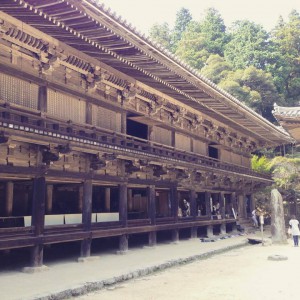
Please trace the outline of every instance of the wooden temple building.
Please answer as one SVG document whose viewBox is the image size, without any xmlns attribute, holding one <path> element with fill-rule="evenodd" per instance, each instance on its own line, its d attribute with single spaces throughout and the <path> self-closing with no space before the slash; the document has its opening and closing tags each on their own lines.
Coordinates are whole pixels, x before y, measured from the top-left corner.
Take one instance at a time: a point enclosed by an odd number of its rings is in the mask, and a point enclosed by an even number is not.
<svg viewBox="0 0 300 300">
<path fill-rule="evenodd" d="M 285 107 L 279 106 L 276 104 L 274 104 L 274 109 L 272 113 L 282 128 L 287 131 L 294 140 L 297 146 L 300 142 L 300 107 Z"/>
<path fill-rule="evenodd" d="M 30 266 L 39 268 L 43 263 L 43 250 L 46 245 L 79 241 L 78 257 L 88 257 L 93 254 L 93 242 L 113 236 L 119 240 L 118 250 L 124 253 L 128 248 L 128 237 L 141 234 L 146 236 L 148 245 L 154 246 L 163 234 L 169 235 L 171 241 L 179 241 L 183 232 L 193 239 L 202 233 L 208 236 L 235 230 L 237 218 L 246 218 L 253 206 L 252 194 L 256 189 L 272 184 L 272 177 L 251 171 L 250 160 L 252 152 L 263 147 L 273 147 L 291 142 L 290 136 L 263 118 L 140 33 L 128 23 L 92 0 L 0 0 L 0 251 L 19 248 L 30 250 L 31 256 Z M 183 206 L 187 202 L 188 210 Z"/>
</svg>

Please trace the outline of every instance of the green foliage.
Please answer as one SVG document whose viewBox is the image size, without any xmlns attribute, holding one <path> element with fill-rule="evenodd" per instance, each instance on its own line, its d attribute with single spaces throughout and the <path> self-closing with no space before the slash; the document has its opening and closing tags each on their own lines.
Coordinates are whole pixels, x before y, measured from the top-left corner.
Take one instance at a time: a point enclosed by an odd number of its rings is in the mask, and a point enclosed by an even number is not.
<svg viewBox="0 0 300 300">
<path fill-rule="evenodd" d="M 296 10 L 292 11 L 286 23 L 281 17 L 276 27 L 268 33 L 262 26 L 246 20 L 235 22 L 228 30 L 225 26 L 222 17 L 218 11 L 212 8 L 207 10 L 202 20 L 193 20 L 190 12 L 183 8 L 177 14 L 174 28 L 170 29 L 168 24 L 154 25 L 150 32 L 151 37 L 207 77 L 270 121 L 275 122 L 272 112 L 274 103 L 284 106 L 298 105 L 300 98 L 300 15 Z"/>
<path fill-rule="evenodd" d="M 268 159 L 264 156 L 258 157 L 260 156 L 254 155 L 251 160 L 251 166 L 253 170 L 262 173 L 270 173 L 271 169 L 271 167 L 270 160 Z"/>
</svg>

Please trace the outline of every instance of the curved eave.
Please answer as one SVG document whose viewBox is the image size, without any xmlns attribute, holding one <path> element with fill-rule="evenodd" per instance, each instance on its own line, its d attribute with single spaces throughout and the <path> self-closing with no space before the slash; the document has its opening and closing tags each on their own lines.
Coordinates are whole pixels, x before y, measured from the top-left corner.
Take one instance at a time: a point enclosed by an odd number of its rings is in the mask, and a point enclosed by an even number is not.
<svg viewBox="0 0 300 300">
<path fill-rule="evenodd" d="M 114 68 L 155 89 L 176 99 L 229 126 L 234 129 L 242 132 L 246 135 L 254 137 L 266 146 L 273 146 L 292 142 L 290 136 L 282 131 L 210 81 L 168 52 L 141 34 L 128 23 L 92 0 L 46 0 L 42 1 L 32 0 L 0 0 L 0 10 L 30 25 L 64 43 Z"/>
</svg>

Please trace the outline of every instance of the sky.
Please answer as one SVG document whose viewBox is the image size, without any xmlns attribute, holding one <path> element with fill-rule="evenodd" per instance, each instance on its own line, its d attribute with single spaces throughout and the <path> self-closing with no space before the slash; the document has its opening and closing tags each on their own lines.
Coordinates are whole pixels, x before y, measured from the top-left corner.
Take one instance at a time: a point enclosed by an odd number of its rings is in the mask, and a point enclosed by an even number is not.
<svg viewBox="0 0 300 300">
<path fill-rule="evenodd" d="M 121 16 L 134 26 L 142 33 L 149 35 L 149 30 L 153 24 L 157 23 L 161 24 L 167 22 L 172 29 L 177 13 L 182 7 L 189 9 L 194 20 L 199 20 L 203 19 L 204 13 L 207 8 L 213 7 L 219 11 L 224 21 L 226 26 L 230 26 L 233 21 L 246 19 L 262 25 L 268 31 L 272 29 L 276 24 L 280 15 L 286 20 L 292 9 L 296 9 L 300 14 L 300 0 L 97 0 L 113 10 L 116 14 Z"/>
</svg>

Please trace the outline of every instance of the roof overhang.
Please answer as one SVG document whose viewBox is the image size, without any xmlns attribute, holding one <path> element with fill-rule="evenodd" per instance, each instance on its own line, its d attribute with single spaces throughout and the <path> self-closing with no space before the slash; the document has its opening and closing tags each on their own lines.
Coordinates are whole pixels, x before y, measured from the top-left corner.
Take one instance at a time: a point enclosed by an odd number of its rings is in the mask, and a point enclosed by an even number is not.
<svg viewBox="0 0 300 300">
<path fill-rule="evenodd" d="M 92 0 L 46 0 L 42 1 L 32 0 L 0 0 L 0 10 L 60 41 L 133 78 L 137 81 L 157 90 L 193 108 L 210 117 L 218 120 L 234 129 L 259 140 L 261 144 L 270 147 L 293 142 L 291 138 L 286 132 L 281 130 L 226 92 L 170 53 L 140 33 L 130 24 L 118 17 L 103 6 Z"/>
</svg>

